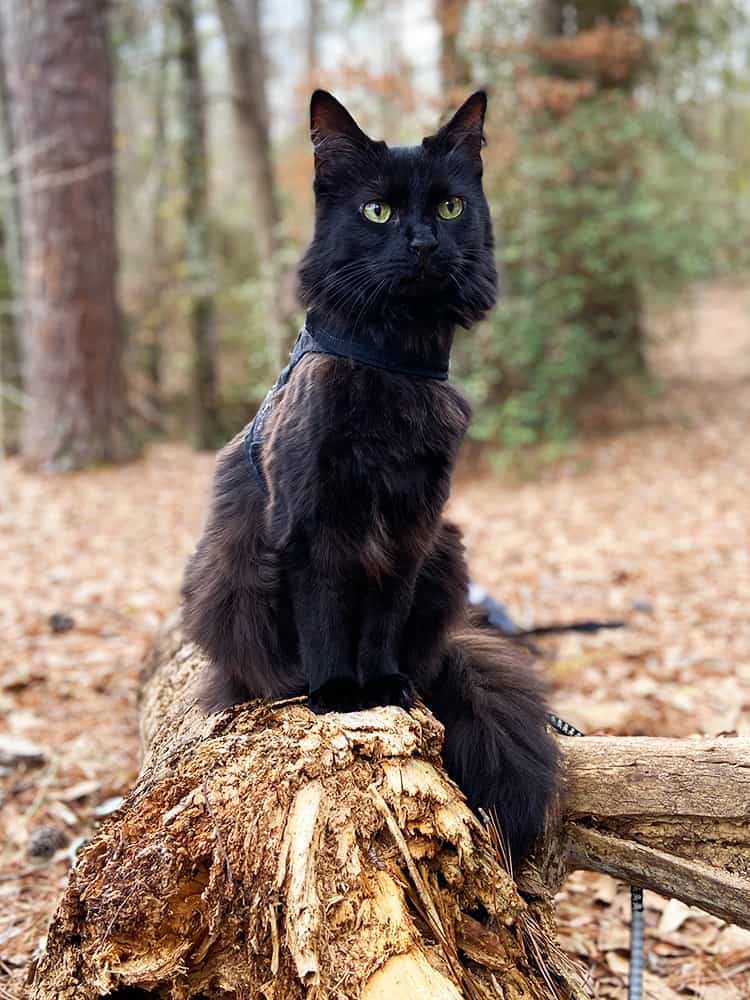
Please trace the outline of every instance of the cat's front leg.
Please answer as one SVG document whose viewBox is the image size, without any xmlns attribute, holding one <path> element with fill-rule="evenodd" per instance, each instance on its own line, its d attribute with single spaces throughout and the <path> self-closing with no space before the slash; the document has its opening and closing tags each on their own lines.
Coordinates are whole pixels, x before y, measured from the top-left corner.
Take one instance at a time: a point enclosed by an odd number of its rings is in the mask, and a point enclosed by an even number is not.
<svg viewBox="0 0 750 1000">
<path fill-rule="evenodd" d="M 353 628 L 354 607 L 352 590 L 345 579 L 335 574 L 319 573 L 311 564 L 290 571 L 289 576 L 302 666 L 308 682 L 310 708 L 319 713 L 334 711 L 354 711 L 363 707 L 363 698 L 356 671 L 356 652 Z"/>
<path fill-rule="evenodd" d="M 398 658 L 403 629 L 412 605 L 416 575 L 416 569 L 405 568 L 402 572 L 370 583 L 364 600 L 359 643 L 357 653 L 357 673 L 362 687 L 364 703 L 368 707 L 393 704 L 408 709 L 413 705 L 416 695 L 411 679 L 401 671 Z"/>
</svg>

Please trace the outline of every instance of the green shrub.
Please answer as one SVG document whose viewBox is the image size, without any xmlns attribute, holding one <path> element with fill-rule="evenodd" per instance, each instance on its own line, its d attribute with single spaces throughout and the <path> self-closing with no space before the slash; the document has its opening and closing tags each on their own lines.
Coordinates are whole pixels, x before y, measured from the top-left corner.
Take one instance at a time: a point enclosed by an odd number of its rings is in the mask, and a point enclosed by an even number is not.
<svg viewBox="0 0 750 1000">
<path fill-rule="evenodd" d="M 477 409 L 471 432 L 475 438 L 511 451 L 539 444 L 561 445 L 574 434 L 581 414 L 592 400 L 648 379 L 641 303 L 644 296 L 672 297 L 689 282 L 748 265 L 748 202 L 738 198 L 725 177 L 732 166 L 719 156 L 703 154 L 679 124 L 654 111 L 642 111 L 628 94 L 605 90 L 561 119 L 541 114 L 517 125 L 514 156 L 501 170 L 493 169 L 491 148 L 488 157 L 487 188 L 496 221 L 502 297 L 491 318 L 478 333 L 458 339 L 455 366 Z"/>
</svg>

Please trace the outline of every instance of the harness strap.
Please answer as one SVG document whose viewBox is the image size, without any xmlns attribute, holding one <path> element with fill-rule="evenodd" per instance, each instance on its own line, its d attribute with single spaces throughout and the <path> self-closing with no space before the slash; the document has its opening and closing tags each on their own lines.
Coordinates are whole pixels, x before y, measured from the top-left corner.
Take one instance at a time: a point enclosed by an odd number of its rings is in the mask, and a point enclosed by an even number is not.
<svg viewBox="0 0 750 1000">
<path fill-rule="evenodd" d="M 404 352 L 395 352 L 382 349 L 373 344 L 361 343 L 356 341 L 335 336 L 321 329 L 316 325 L 311 335 L 323 353 L 352 360 L 359 363 L 413 377 L 444 381 L 448 380 L 448 358 L 441 360 L 434 366 L 425 366 L 419 363 L 419 359 Z M 309 317 L 303 330 L 311 331 L 311 321 Z"/>
<path fill-rule="evenodd" d="M 246 432 L 244 441 L 245 451 L 250 464 L 263 488 L 267 493 L 267 486 L 263 472 L 261 459 L 263 427 L 272 409 L 277 392 L 287 384 L 297 363 L 306 355 L 312 353 L 348 359 L 354 362 L 408 376 L 446 382 L 448 375 L 448 358 L 438 359 L 434 367 L 427 367 L 420 364 L 418 359 L 402 351 L 388 351 L 377 346 L 335 336 L 319 328 L 309 315 L 299 333 L 288 362 L 267 394 Z"/>
</svg>

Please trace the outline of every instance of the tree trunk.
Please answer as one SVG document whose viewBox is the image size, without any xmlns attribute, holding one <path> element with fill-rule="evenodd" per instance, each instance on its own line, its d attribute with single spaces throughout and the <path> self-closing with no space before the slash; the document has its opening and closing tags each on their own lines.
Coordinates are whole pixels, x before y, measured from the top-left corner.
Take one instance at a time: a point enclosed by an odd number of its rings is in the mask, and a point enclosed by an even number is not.
<svg viewBox="0 0 750 1000">
<path fill-rule="evenodd" d="M 254 201 L 254 236 L 260 262 L 274 256 L 278 247 L 278 230 L 279 218 L 270 148 L 269 114 L 266 93 L 266 63 L 261 32 L 259 0 L 217 0 L 218 10 L 224 33 L 232 81 L 234 104 L 238 134 L 251 179 Z"/>
<path fill-rule="evenodd" d="M 170 7 L 179 33 L 179 60 L 182 74 L 181 97 L 181 114 L 183 134 L 182 152 L 186 193 L 185 206 L 186 261 L 191 299 L 190 316 L 192 355 L 191 425 L 194 446 L 200 449 L 217 447 L 222 437 L 219 422 L 215 357 L 215 334 L 213 290 L 210 262 L 209 227 L 207 198 L 208 170 L 205 119 L 205 98 L 195 21 L 193 0 L 170 0 Z"/>
<path fill-rule="evenodd" d="M 434 11 L 440 34 L 439 63 L 443 100 L 459 105 L 466 96 L 463 92 L 470 82 L 470 71 L 466 59 L 461 50 L 459 40 L 468 0 L 435 0 Z"/>
<path fill-rule="evenodd" d="M 300 701 L 236 708 L 206 719 L 194 705 L 194 682 L 204 661 L 191 646 L 182 646 L 177 619 L 164 633 L 145 673 L 140 708 L 144 759 L 138 782 L 119 812 L 106 819 L 79 859 L 49 932 L 46 950 L 31 973 L 32 1000 L 94 1000 L 136 987 L 161 998 L 265 998 L 269 1000 L 390 1000 L 407 996 L 414 1000 L 568 1000 L 585 994 L 552 942 L 550 893 L 572 867 L 591 867 L 669 892 L 750 927 L 750 740 L 564 739 L 565 791 L 560 814 L 539 852 L 540 868 L 527 865 L 518 877 L 525 902 L 504 868 L 493 836 L 476 820 L 440 766 L 441 726 L 422 708 L 408 715 L 396 707 L 343 715 L 314 716 Z"/>
<path fill-rule="evenodd" d="M 4 166 L 3 173 L 7 180 L 10 189 L 3 201 L 3 240 L 11 290 L 15 306 L 19 306 L 23 298 L 23 251 L 21 245 L 21 205 L 18 192 L 18 145 L 13 117 L 13 100 L 10 89 L 6 51 L 7 42 L 6 15 L 0 2 L 0 131 L 2 135 Z M 13 322 L 16 344 L 16 357 L 21 358 L 20 336 L 16 319 L 17 313 L 13 312 Z"/>
<path fill-rule="evenodd" d="M 563 858 L 563 870 L 585 869 L 603 872 L 624 881 L 697 906 L 725 920 L 750 928 L 750 738 L 673 740 L 675 739 L 591 737 L 562 740 L 565 781 L 563 821 L 557 834 L 552 833 L 547 846 L 557 866 Z"/>
<path fill-rule="evenodd" d="M 61 471 L 104 461 L 118 461 L 130 456 L 125 426 L 125 393 L 121 369 L 122 339 L 115 292 L 117 266 L 114 209 L 112 68 L 106 5 L 94 0 L 8 0 L 6 5 L 10 86 L 19 154 L 20 195 L 23 224 L 25 313 L 25 381 L 30 403 L 23 434 L 23 454 L 29 466 L 46 471 Z"/>
<path fill-rule="evenodd" d="M 305 30 L 307 75 L 309 84 L 317 79 L 319 70 L 320 53 L 321 17 L 321 0 L 307 0 L 307 16 Z"/>
<path fill-rule="evenodd" d="M 152 151 L 156 180 L 152 203 L 151 249 L 154 272 L 148 298 L 149 303 L 145 366 L 149 382 L 149 394 L 148 403 L 153 414 L 160 416 L 162 404 L 162 376 L 164 331 L 165 319 L 163 301 L 168 286 L 165 238 L 165 198 L 167 189 L 168 157 L 167 141 L 168 81 L 171 56 L 171 22 L 168 16 L 162 19 L 162 36 L 157 79 L 153 103 L 154 133 Z"/>
<path fill-rule="evenodd" d="M 2 175 L 8 188 L 2 199 L 2 248 L 6 274 L 0 283 L 0 296 L 3 300 L 0 315 L 0 465 L 9 449 L 6 434 L 6 392 L 20 391 L 22 363 L 21 327 L 18 308 L 22 298 L 22 259 L 20 237 L 20 208 L 18 192 L 18 172 L 15 164 L 16 154 L 15 134 L 11 114 L 11 102 L 5 53 L 6 31 L 3 22 L 3 11 L 0 3 L 0 135 L 2 139 Z M 4 493 L 0 486 L 0 497 Z"/>
<path fill-rule="evenodd" d="M 286 327 L 290 318 L 286 314 L 278 256 L 280 219 L 271 151 L 269 112 L 266 92 L 267 70 L 261 27 L 259 0 L 217 0 L 217 6 L 224 33 L 231 75 L 237 132 L 249 173 L 253 210 L 253 230 L 259 274 L 263 280 L 265 295 L 265 311 L 268 318 L 269 359 L 275 370 L 283 365 Z"/>
</svg>

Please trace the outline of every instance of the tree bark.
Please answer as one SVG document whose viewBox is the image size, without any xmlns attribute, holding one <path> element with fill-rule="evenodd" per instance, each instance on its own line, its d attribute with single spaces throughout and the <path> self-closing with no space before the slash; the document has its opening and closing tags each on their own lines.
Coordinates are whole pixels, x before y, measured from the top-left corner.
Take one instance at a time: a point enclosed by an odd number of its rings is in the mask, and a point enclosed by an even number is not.
<svg viewBox="0 0 750 1000">
<path fill-rule="evenodd" d="M 227 998 L 385 1000 L 408 996 L 412 1000 L 550 1000 L 581 1000 L 585 991 L 553 944 L 550 895 L 570 868 L 589 867 L 661 889 L 750 927 L 749 802 L 750 740 L 563 739 L 565 786 L 560 812 L 538 854 L 538 866 L 526 865 L 515 886 L 502 864 L 496 838 L 477 821 L 440 767 L 441 727 L 427 711 L 386 708 L 344 715 L 314 716 L 302 702 L 242 707 L 206 719 L 195 706 L 194 683 L 203 661 L 191 646 L 183 646 L 176 619 L 165 632 L 146 672 L 140 705 L 144 761 L 137 784 L 118 813 L 107 819 L 82 853 L 50 929 L 45 952 L 30 975 L 32 1000 L 95 1000 L 137 987 L 156 998 Z"/>
<path fill-rule="evenodd" d="M 23 435 L 23 454 L 29 466 L 46 471 L 58 471 L 130 457 L 125 424 L 125 394 L 121 366 L 122 342 L 115 292 L 117 265 L 114 206 L 112 69 L 106 5 L 94 0 L 8 0 L 4 9 L 9 37 L 6 49 L 19 155 L 20 195 L 23 224 L 25 312 L 25 381 L 30 403 Z"/>
<path fill-rule="evenodd" d="M 309 84 L 316 80 L 319 73 L 321 24 L 322 17 L 321 0 L 307 0 L 307 15 L 305 29 L 307 76 Z"/>
<path fill-rule="evenodd" d="M 18 305 L 22 300 L 22 261 L 20 237 L 20 208 L 18 192 L 18 173 L 15 165 L 16 155 L 15 134 L 11 114 L 11 102 L 5 53 L 6 31 L 3 22 L 3 9 L 0 3 L 0 136 L 2 140 L 2 173 L 9 189 L 2 198 L 2 221 L 1 242 L 6 274 L 2 280 L 2 296 L 5 300 L 5 308 L 0 316 L 0 465 L 3 461 L 9 445 L 6 440 L 6 394 L 8 389 L 20 391 L 22 363 L 21 325 L 19 321 Z"/>
<path fill-rule="evenodd" d="M 6 51 L 7 33 L 4 21 L 6 15 L 0 2 L 0 132 L 2 136 L 3 174 L 7 181 L 9 189 L 3 200 L 3 247 L 14 306 L 21 302 L 23 297 L 22 273 L 21 214 L 18 185 L 18 170 L 17 166 L 18 146 L 13 118 L 12 100 L 8 76 Z M 12 322 L 15 344 L 14 361 L 18 362 L 22 353 L 20 339 L 19 325 L 13 312 Z"/>
<path fill-rule="evenodd" d="M 266 62 L 261 31 L 259 0 L 216 0 L 225 39 L 233 88 L 233 100 L 238 134 L 253 187 L 255 224 L 254 233 L 260 263 L 274 256 L 278 248 L 278 233 L 279 215 L 270 149 L 270 134 L 269 113 L 266 92 Z"/>
<path fill-rule="evenodd" d="M 182 153 L 186 193 L 184 210 L 186 245 L 186 261 L 191 300 L 190 317 L 192 357 L 191 426 L 194 446 L 200 449 L 217 447 L 222 437 L 218 412 L 213 284 L 211 275 L 208 206 L 208 161 L 205 119 L 205 97 L 194 11 L 193 0 L 170 0 L 170 8 L 178 29 L 179 41 L 179 57 L 182 79 L 180 104 L 183 134 Z"/>
<path fill-rule="evenodd" d="M 548 846 L 567 871 L 581 868 L 597 871 L 702 908 L 728 921 L 750 928 L 750 738 L 676 740 L 672 739 L 589 737 L 562 740 L 565 781 L 563 822 L 558 834 L 551 834 Z"/>
<path fill-rule="evenodd" d="M 165 239 L 165 198 L 167 190 L 168 158 L 167 128 L 168 110 L 168 82 L 171 57 L 171 34 L 172 21 L 167 15 L 161 19 L 162 36 L 153 106 L 154 132 L 152 154 L 156 175 L 151 210 L 151 256 L 154 271 L 148 292 L 148 313 L 145 367 L 149 382 L 149 393 L 148 402 L 151 410 L 158 418 L 161 414 L 162 402 L 163 349 L 165 318 L 162 302 L 169 282 L 167 275 L 167 259 Z"/>
<path fill-rule="evenodd" d="M 286 314 L 278 256 L 280 217 L 271 150 L 270 118 L 266 91 L 267 81 L 267 66 L 262 36 L 259 0 L 217 0 L 217 7 L 223 30 L 230 68 L 237 133 L 249 174 L 253 209 L 253 229 L 258 267 L 265 289 L 265 307 L 268 323 L 269 358 L 275 370 L 283 366 L 285 331 L 289 318 Z"/>
</svg>

